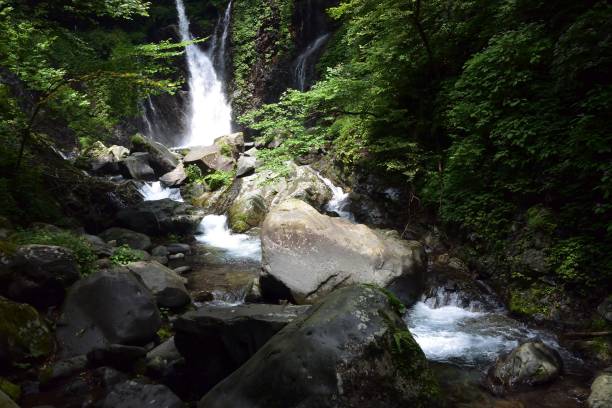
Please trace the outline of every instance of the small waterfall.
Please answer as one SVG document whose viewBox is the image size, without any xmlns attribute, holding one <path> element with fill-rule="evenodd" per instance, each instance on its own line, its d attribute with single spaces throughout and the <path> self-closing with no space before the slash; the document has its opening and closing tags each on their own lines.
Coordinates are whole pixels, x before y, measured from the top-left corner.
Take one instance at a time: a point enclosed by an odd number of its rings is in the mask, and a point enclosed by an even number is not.
<svg viewBox="0 0 612 408">
<path fill-rule="evenodd" d="M 302 53 L 296 58 L 294 73 L 294 80 L 298 90 L 305 91 L 310 85 L 314 77 L 315 66 L 316 59 L 319 55 L 319 51 L 325 44 L 330 34 L 323 34 L 310 43 Z"/>
<path fill-rule="evenodd" d="M 227 41 L 229 34 L 229 30 L 231 19 L 232 0 L 230 1 L 226 9 L 222 19 L 218 24 L 216 32 L 213 38 L 209 53 L 212 57 L 213 64 L 217 71 L 219 77 L 222 81 L 226 81 L 226 55 Z"/>
<path fill-rule="evenodd" d="M 334 185 L 329 179 L 324 177 L 317 172 L 317 175 L 323 182 L 332 192 L 332 198 L 325 206 L 325 210 L 336 213 L 342 218 L 347 219 L 351 221 L 355 221 L 354 215 L 348 210 L 350 203 L 349 193 L 344 191 L 341 187 Z"/>
<path fill-rule="evenodd" d="M 212 145 L 216 137 L 231 133 L 231 108 L 223 91 L 223 85 L 213 65 L 210 54 L 202 51 L 196 43 L 186 46 L 186 56 L 189 73 L 189 99 L 190 97 L 187 131 L 182 144 L 183 146 L 206 145 Z M 176 0 L 176 5 L 179 21 L 179 30 L 182 41 L 190 41 L 194 39 L 189 30 L 189 23 L 182 0 Z M 222 39 L 218 49 L 224 48 L 227 37 L 227 28 L 223 27 Z M 227 19 L 223 19 L 224 24 L 229 25 L 231 3 L 226 11 Z"/>
<path fill-rule="evenodd" d="M 169 188 L 162 185 L 160 181 L 154 182 L 145 182 L 138 190 L 142 197 L 144 201 L 153 201 L 160 200 L 168 198 L 174 201 L 183 202 L 182 195 L 181 197 L 180 189 L 176 188 Z"/>
<path fill-rule="evenodd" d="M 236 234 L 232 233 L 227 224 L 227 216 L 223 215 L 207 215 L 201 222 L 196 240 L 201 243 L 224 250 L 230 256 L 236 258 L 246 258 L 253 259 L 257 261 L 261 260 L 261 246 L 259 238 L 243 234 Z"/>
</svg>

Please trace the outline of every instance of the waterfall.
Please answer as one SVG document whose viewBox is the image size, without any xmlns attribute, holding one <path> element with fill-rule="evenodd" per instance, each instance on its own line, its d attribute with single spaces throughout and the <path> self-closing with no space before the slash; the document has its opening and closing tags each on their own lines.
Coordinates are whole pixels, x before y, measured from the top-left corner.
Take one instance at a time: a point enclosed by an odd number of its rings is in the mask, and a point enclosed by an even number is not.
<svg viewBox="0 0 612 408">
<path fill-rule="evenodd" d="M 344 191 L 341 187 L 334 185 L 329 179 L 324 177 L 317 172 L 316 174 L 319 178 L 332 192 L 332 197 L 330 201 L 325 205 L 325 210 L 336 213 L 342 218 L 349 219 L 347 220 L 355 221 L 354 215 L 348 209 L 350 206 L 350 202 L 349 193 Z"/>
<path fill-rule="evenodd" d="M 323 34 L 310 43 L 302 53 L 296 59 L 294 72 L 295 84 L 300 91 L 305 91 L 314 77 L 314 64 L 319 51 L 324 45 L 330 34 Z"/>
<path fill-rule="evenodd" d="M 261 258 L 261 246 L 259 238 L 243 234 L 238 234 L 232 233 L 227 224 L 227 216 L 223 215 L 208 215 L 203 218 L 198 230 L 199 234 L 196 236 L 196 240 L 201 243 L 220 249 L 226 252 L 228 256 L 236 258 L 247 258 L 259 261 Z"/>
<path fill-rule="evenodd" d="M 162 185 L 160 181 L 154 182 L 145 182 L 138 190 L 142 197 L 144 201 L 154 201 L 169 198 L 174 201 L 183 202 L 183 200 L 181 196 L 180 189 L 176 188 L 169 188 Z"/>
<path fill-rule="evenodd" d="M 223 85 L 213 65 L 211 52 L 213 47 L 210 48 L 208 53 L 202 51 L 196 43 L 186 46 L 186 57 L 189 74 L 189 106 L 187 131 L 183 139 L 182 146 L 212 145 L 216 137 L 231 133 L 231 109 L 223 90 Z M 190 41 L 194 39 L 189 30 L 189 23 L 182 0 L 176 0 L 176 5 L 179 21 L 179 30 L 182 41 Z M 219 52 L 225 47 L 230 16 L 231 2 L 226 13 L 226 18 L 222 19 L 224 26 L 221 41 L 218 48 Z"/>
<path fill-rule="evenodd" d="M 222 19 L 217 25 L 217 29 L 210 48 L 210 55 L 212 55 L 213 66 L 216 68 L 219 78 L 223 81 L 227 80 L 225 71 L 226 67 L 226 48 L 229 31 L 231 16 L 232 1 L 230 1 L 226 9 Z"/>
</svg>

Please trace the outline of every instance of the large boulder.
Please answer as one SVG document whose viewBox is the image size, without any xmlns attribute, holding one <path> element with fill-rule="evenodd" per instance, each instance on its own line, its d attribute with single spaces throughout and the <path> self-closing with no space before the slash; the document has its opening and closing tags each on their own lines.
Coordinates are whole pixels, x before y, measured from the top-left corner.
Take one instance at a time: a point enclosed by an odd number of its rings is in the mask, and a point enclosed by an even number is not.
<svg viewBox="0 0 612 408">
<path fill-rule="evenodd" d="M 217 145 L 212 145 L 210 146 L 200 146 L 191 148 L 184 158 L 183 160 L 185 164 L 195 164 L 203 170 L 206 171 L 233 171 L 235 163 L 233 157 L 231 157 L 231 151 L 226 153 Z"/>
<path fill-rule="evenodd" d="M 155 172 L 149 163 L 149 153 L 141 152 L 135 152 L 120 162 L 121 171 L 123 176 L 127 178 L 131 178 L 136 180 L 149 181 L 154 181 L 156 178 Z"/>
<path fill-rule="evenodd" d="M 147 235 L 124 228 L 112 227 L 99 234 L 100 237 L 107 242 L 111 241 L 115 241 L 118 246 L 125 245 L 138 250 L 146 250 L 152 246 L 151 239 Z"/>
<path fill-rule="evenodd" d="M 78 159 L 76 164 L 96 175 L 115 174 L 119 174 L 119 160 L 115 157 L 114 153 L 101 142 L 96 140 Z"/>
<path fill-rule="evenodd" d="M 436 407 L 439 390 L 428 367 L 425 356 L 406 328 L 400 314 L 386 294 L 373 287 L 356 285 L 335 291 L 275 335 L 243 365 L 199 400 L 198 408 L 232 407 L 239 408 L 288 408 L 297 407 L 320 408 L 368 407 L 372 408 L 417 407 Z"/>
<path fill-rule="evenodd" d="M 7 395 L 1 390 L 0 391 L 0 408 L 19 408 L 19 405 L 18 405 Z"/>
<path fill-rule="evenodd" d="M 39 307 L 57 305 L 61 303 L 65 295 L 65 289 L 80 278 L 78 265 L 72 251 L 64 247 L 47 245 L 26 245 L 18 248 L 15 254 L 12 269 L 13 273 L 6 291 L 7 296 L 15 300 L 30 303 Z"/>
<path fill-rule="evenodd" d="M 181 408 L 185 406 L 181 400 L 167 387 L 162 385 L 147 384 L 130 380 L 116 385 L 106 397 L 102 404 L 102 408 L 135 408 L 139 407 L 156 408 Z"/>
<path fill-rule="evenodd" d="M 126 269 L 116 268 L 117 269 L 100 271 L 78 282 L 70 289 L 63 307 L 62 313 L 57 325 L 57 339 L 61 349 L 61 356 L 65 358 L 87 353 L 96 348 L 102 348 L 110 344 L 143 345 L 152 340 L 161 324 L 161 320 L 154 296 L 138 277 Z"/>
<path fill-rule="evenodd" d="M 224 154 L 230 155 L 235 159 L 237 159 L 239 155 L 244 149 L 244 137 L 242 132 L 239 132 L 227 135 L 219 137 L 214 140 L 214 145 L 219 146 Z"/>
<path fill-rule="evenodd" d="M 143 233 L 151 235 L 164 235 L 168 234 L 189 235 L 193 235 L 196 231 L 204 215 L 202 211 L 186 203 L 174 201 L 168 198 L 154 201 L 144 201 L 130 208 L 123 209 L 117 213 L 117 217 L 118 223 L 130 229 Z"/>
<path fill-rule="evenodd" d="M 257 166 L 257 159 L 254 157 L 244 155 L 239 157 L 237 164 L 236 177 L 242 177 L 247 176 L 254 173 Z"/>
<path fill-rule="evenodd" d="M 26 358 L 38 358 L 48 356 L 54 349 L 54 341 L 50 330 L 38 313 L 34 308 L 26 304 L 15 303 L 0 296 L 0 367 L 5 364 L 13 362 L 18 362 Z"/>
<path fill-rule="evenodd" d="M 174 322 L 176 347 L 189 365 L 198 373 L 198 386 L 203 390 L 209 389 L 245 362 L 275 334 L 285 326 L 307 310 L 309 306 L 288 306 L 260 304 L 245 304 L 237 306 L 229 307 L 205 306 L 181 316 Z"/>
<path fill-rule="evenodd" d="M 612 408 L 612 366 L 596 377 L 591 386 L 591 392 L 587 401 L 589 408 Z"/>
<path fill-rule="evenodd" d="M 426 254 L 421 244 L 415 241 L 404 241 L 392 235 L 371 229 L 364 225 L 354 224 L 344 219 L 331 217 L 318 213 L 314 208 L 302 201 L 293 199 L 274 207 L 264 221 L 261 233 L 262 243 L 262 275 L 260 281 L 263 296 L 271 300 L 286 299 L 299 303 L 311 303 L 338 287 L 358 283 L 370 283 L 389 288 L 405 303 L 413 303 L 423 286 L 426 266 Z"/>
<path fill-rule="evenodd" d="M 487 384 L 490 390 L 496 394 L 503 394 L 508 391 L 522 387 L 542 384 L 550 382 L 559 377 L 562 371 L 563 363 L 561 358 L 557 351 L 546 345 L 540 341 L 530 341 L 522 344 L 507 354 L 498 358 L 495 364 L 489 371 L 487 377 Z"/>
<path fill-rule="evenodd" d="M 327 202 L 332 198 L 332 192 L 314 170 L 308 166 L 298 166 L 294 163 L 287 163 L 288 172 L 284 175 L 280 175 L 270 170 L 265 170 L 249 176 L 241 177 L 239 181 L 239 191 L 229 210 L 229 224 L 239 232 L 252 227 L 260 225 L 269 209 L 290 198 L 295 198 L 304 201 L 317 209 L 322 210 Z"/>
<path fill-rule="evenodd" d="M 185 287 L 186 279 L 182 277 L 170 269 L 156 261 L 143 261 L 130 263 L 125 267 L 140 277 L 144 283 L 151 291 L 155 297 L 159 306 L 173 309 L 185 306 L 191 302 L 190 296 Z"/>
<path fill-rule="evenodd" d="M 157 175 L 160 176 L 172 171 L 178 166 L 179 162 L 178 157 L 162 144 L 158 142 L 150 140 L 143 136 L 138 135 L 132 138 L 133 147 L 131 151 L 148 153 L 149 163 Z"/>
</svg>

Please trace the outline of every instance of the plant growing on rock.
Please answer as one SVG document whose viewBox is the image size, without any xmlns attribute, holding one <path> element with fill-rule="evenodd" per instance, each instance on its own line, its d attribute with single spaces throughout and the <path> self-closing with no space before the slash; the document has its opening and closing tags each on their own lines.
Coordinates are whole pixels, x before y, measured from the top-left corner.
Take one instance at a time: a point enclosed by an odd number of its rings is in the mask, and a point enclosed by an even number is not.
<svg viewBox="0 0 612 408">
<path fill-rule="evenodd" d="M 143 260 L 142 254 L 138 251 L 131 248 L 127 245 L 122 245 L 116 249 L 110 259 L 113 264 L 121 266 L 122 265 L 126 265 L 132 262 L 137 262 Z"/>
</svg>

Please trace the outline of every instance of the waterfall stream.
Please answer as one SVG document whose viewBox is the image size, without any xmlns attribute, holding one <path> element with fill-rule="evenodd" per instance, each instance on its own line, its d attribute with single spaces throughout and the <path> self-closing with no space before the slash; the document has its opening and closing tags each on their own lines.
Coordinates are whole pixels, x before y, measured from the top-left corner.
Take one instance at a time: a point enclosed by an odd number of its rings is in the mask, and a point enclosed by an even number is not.
<svg viewBox="0 0 612 408">
<path fill-rule="evenodd" d="M 208 52 L 203 52 L 197 44 L 186 45 L 186 56 L 189 73 L 189 99 L 188 124 L 186 133 L 183 138 L 182 146 L 211 145 L 217 137 L 231 133 L 231 107 L 226 98 L 222 81 L 213 64 L 212 51 L 225 52 L 228 28 L 230 22 L 231 6 L 230 2 L 224 17 L 221 21 L 223 25 L 221 40 L 218 47 L 211 46 Z M 184 5 L 182 0 L 176 0 L 176 5 L 179 21 L 179 30 L 182 41 L 192 41 L 193 37 L 189 29 L 189 24 Z"/>
<path fill-rule="evenodd" d="M 138 190 L 142 197 L 144 201 L 152 201 L 164 199 L 168 198 L 174 201 L 183 202 L 182 196 L 179 188 L 170 188 L 163 186 L 159 180 L 155 182 L 145 182 Z"/>
<path fill-rule="evenodd" d="M 310 43 L 302 53 L 296 59 L 294 71 L 295 84 L 300 91 L 305 91 L 309 86 L 314 76 L 314 67 L 316 58 L 319 52 L 325 44 L 329 36 L 327 33 L 320 36 Z"/>
</svg>

